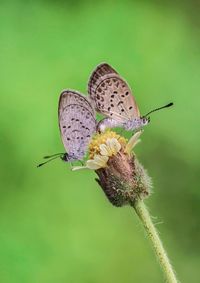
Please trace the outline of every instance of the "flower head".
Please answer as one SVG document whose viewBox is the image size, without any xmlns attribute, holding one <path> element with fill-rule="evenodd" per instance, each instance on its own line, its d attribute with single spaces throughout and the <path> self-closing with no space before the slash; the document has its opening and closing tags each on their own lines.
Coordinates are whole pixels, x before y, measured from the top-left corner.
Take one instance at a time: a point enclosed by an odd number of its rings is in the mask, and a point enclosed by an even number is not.
<svg viewBox="0 0 200 283">
<path fill-rule="evenodd" d="M 86 166 L 79 167 L 75 167 L 71 170 L 87 169 L 90 169 L 95 170 L 106 167 L 108 162 L 109 158 L 117 154 L 121 149 L 125 149 L 125 148 L 127 144 L 127 140 L 123 137 L 113 131 L 107 130 L 106 132 L 102 133 L 97 133 L 93 138 L 89 145 L 89 157 L 90 159 L 86 161 Z"/>
<path fill-rule="evenodd" d="M 138 161 L 132 150 L 139 140 L 141 133 L 141 131 L 134 134 L 129 141 L 112 131 L 108 131 L 104 133 L 95 135 L 89 146 L 89 155 L 90 159 L 86 161 L 86 167 L 75 167 L 74 170 L 85 168 L 95 170 L 99 178 L 97 181 L 100 185 L 111 203 L 116 206 L 120 206 L 133 203 L 137 197 L 143 198 L 150 194 L 149 193 L 151 183 L 150 179 L 142 165 Z"/>
</svg>

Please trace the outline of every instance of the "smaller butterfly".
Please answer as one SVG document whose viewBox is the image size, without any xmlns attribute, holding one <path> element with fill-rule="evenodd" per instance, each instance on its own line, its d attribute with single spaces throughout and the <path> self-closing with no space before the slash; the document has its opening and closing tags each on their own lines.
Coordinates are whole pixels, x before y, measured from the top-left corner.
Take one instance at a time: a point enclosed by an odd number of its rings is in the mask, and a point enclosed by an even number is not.
<svg viewBox="0 0 200 283">
<path fill-rule="evenodd" d="M 76 91 L 70 90 L 64 90 L 60 96 L 58 109 L 58 113 L 59 125 L 62 141 L 64 145 L 66 152 L 64 153 L 60 153 L 49 156 L 45 156 L 44 158 L 49 160 L 38 165 L 39 167 L 54 159 L 59 157 L 66 162 L 81 161 L 85 154 L 89 143 L 92 136 L 96 131 L 96 125 L 95 112 L 93 107 L 87 99 L 83 95 Z"/>
<path fill-rule="evenodd" d="M 100 132 L 103 132 L 106 128 L 121 127 L 125 128 L 127 130 L 139 130 L 150 122 L 150 118 L 146 117 L 153 112 L 173 105 L 173 103 L 170 103 L 162 107 L 160 107 L 151 111 L 144 116 L 140 116 L 140 113 L 134 97 L 130 88 L 125 80 L 121 78 L 119 74 L 109 65 L 106 63 L 102 63 L 96 67 L 91 76 L 89 80 L 88 87 L 88 91 L 90 99 L 94 106 L 97 111 L 107 117 L 99 122 L 97 127 Z"/>
</svg>

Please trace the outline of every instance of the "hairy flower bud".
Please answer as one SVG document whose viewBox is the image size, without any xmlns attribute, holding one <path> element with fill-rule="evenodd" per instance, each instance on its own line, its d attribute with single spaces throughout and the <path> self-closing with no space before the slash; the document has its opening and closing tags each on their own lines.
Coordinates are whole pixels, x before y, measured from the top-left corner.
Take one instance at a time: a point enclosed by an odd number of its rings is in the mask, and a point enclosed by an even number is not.
<svg viewBox="0 0 200 283">
<path fill-rule="evenodd" d="M 146 171 L 143 167 L 138 161 L 135 155 L 133 154 L 130 155 L 125 152 L 122 149 L 117 155 L 110 157 L 107 163 L 108 167 L 98 169 L 95 171 L 100 179 L 96 179 L 99 184 L 102 188 L 107 197 L 112 204 L 116 206 L 121 206 L 133 203 L 136 198 L 144 198 L 148 196 L 150 192 L 151 181 Z"/>
</svg>

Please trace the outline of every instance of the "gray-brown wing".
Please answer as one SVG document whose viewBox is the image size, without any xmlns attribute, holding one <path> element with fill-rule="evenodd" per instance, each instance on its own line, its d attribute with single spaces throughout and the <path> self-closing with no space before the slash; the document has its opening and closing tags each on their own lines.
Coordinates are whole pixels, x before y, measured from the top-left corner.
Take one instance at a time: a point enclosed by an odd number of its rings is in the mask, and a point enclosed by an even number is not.
<svg viewBox="0 0 200 283">
<path fill-rule="evenodd" d="M 112 67 L 105 63 L 104 63 L 97 66 L 97 67 L 93 72 L 89 80 L 88 87 L 88 91 L 90 99 L 96 110 L 102 114 L 115 120 L 122 123 L 128 120 L 134 119 L 139 117 L 140 115 L 136 102 L 130 88 L 125 80 L 120 77 L 119 75 Z"/>
<path fill-rule="evenodd" d="M 59 124 L 62 140 L 65 148 L 68 153 L 73 155 L 77 157 L 77 159 L 82 159 L 87 149 L 88 144 L 92 136 L 96 130 L 96 122 L 94 110 L 93 108 L 86 98 L 77 91 L 70 90 L 66 90 L 61 93 L 59 103 L 58 113 L 59 117 Z"/>
</svg>

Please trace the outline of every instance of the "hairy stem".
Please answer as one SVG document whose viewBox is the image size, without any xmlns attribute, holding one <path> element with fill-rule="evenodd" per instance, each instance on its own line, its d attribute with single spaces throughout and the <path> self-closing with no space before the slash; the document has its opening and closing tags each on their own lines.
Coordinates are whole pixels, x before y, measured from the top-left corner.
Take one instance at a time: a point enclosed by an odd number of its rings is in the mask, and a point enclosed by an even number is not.
<svg viewBox="0 0 200 283">
<path fill-rule="evenodd" d="M 170 263 L 169 259 L 161 241 L 159 237 L 159 235 L 152 221 L 149 213 L 144 203 L 141 199 L 137 199 L 132 205 L 134 208 L 141 221 L 150 240 L 154 249 L 157 258 L 163 271 L 163 272 L 168 283 L 178 283 L 178 281 L 176 278 L 175 273 Z"/>
</svg>

